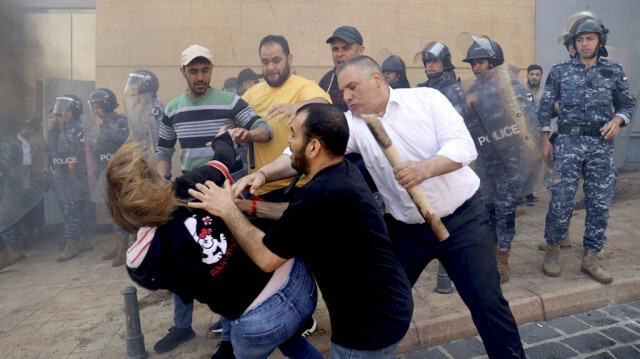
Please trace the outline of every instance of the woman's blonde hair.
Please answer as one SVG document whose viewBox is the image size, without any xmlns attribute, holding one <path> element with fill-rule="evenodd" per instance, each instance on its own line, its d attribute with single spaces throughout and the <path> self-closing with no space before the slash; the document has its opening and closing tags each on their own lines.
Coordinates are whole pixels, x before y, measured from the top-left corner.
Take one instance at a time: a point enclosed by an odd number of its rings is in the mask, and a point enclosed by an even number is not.
<svg viewBox="0 0 640 359">
<path fill-rule="evenodd" d="M 185 203 L 176 198 L 171 183 L 157 173 L 144 158 L 145 153 L 136 142 L 127 141 L 112 157 L 107 165 L 106 178 L 107 187 L 106 192 L 107 204 L 115 224 L 129 233 L 136 233 L 138 229 L 146 226 L 156 227 L 166 223 L 170 220 L 172 212 Z"/>
</svg>

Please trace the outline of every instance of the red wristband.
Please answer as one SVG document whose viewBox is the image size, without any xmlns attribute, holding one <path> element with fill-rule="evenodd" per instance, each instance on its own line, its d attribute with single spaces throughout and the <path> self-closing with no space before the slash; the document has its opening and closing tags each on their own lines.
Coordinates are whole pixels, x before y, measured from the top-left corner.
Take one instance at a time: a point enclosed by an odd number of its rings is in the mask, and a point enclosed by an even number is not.
<svg viewBox="0 0 640 359">
<path fill-rule="evenodd" d="M 257 213 L 257 203 L 254 199 L 254 201 L 252 201 L 252 216 L 255 217 L 256 217 Z"/>
</svg>

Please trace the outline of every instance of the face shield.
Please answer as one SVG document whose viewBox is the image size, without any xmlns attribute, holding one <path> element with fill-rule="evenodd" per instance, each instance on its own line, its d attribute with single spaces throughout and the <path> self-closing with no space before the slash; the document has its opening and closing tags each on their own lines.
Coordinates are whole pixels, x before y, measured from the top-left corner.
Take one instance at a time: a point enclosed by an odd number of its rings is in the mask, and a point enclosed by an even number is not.
<svg viewBox="0 0 640 359">
<path fill-rule="evenodd" d="M 435 59 L 437 58 L 443 60 L 446 55 L 446 48 L 443 44 L 439 43 L 435 43 L 434 45 L 426 49 L 422 52 L 422 57 L 424 62 Z"/>
<path fill-rule="evenodd" d="M 579 11 L 575 13 L 570 16 L 565 24 L 561 29 L 558 35 L 557 40 L 559 44 L 564 44 L 569 38 L 570 31 L 577 22 L 585 18 L 592 18 L 602 25 L 602 19 L 595 13 L 591 11 L 585 10 L 583 11 Z"/>
<path fill-rule="evenodd" d="M 480 48 L 492 57 L 496 56 L 495 55 L 495 52 L 492 46 L 491 42 L 486 36 L 482 36 L 472 35 L 473 41 L 474 41 L 474 45 L 477 50 L 480 46 Z"/>
<path fill-rule="evenodd" d="M 130 73 L 128 79 L 127 83 L 124 90 L 124 94 L 128 96 L 134 96 L 138 95 L 143 84 L 147 76 L 141 74 L 135 73 Z"/>
<path fill-rule="evenodd" d="M 67 109 L 71 109 L 72 105 L 73 105 L 74 99 L 70 97 L 66 97 L 62 96 L 61 97 L 57 97 L 56 100 L 52 114 L 56 115 L 63 116 Z"/>
</svg>

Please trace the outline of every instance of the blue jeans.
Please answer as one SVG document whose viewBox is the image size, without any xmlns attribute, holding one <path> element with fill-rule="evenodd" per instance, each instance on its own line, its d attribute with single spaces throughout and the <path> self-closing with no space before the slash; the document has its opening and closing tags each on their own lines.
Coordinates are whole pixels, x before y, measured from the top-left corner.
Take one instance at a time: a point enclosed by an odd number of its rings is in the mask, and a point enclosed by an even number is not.
<svg viewBox="0 0 640 359">
<path fill-rule="evenodd" d="M 221 317 L 223 329 L 222 338 L 227 341 L 230 337 L 236 358 L 250 359 L 257 358 L 266 358 L 278 347 L 287 358 L 304 358 L 323 359 L 322 354 L 305 339 L 301 336 L 296 334 L 300 326 L 310 318 L 316 306 L 318 295 L 314 280 L 305 263 L 296 259 L 286 282 L 278 291 L 257 306 L 242 314 L 239 318 L 232 320 Z"/>
<path fill-rule="evenodd" d="M 378 350 L 360 350 L 350 349 L 331 342 L 330 345 L 330 351 L 328 359 L 396 359 L 395 350 L 398 346 L 399 342 Z"/>
<path fill-rule="evenodd" d="M 187 328 L 191 326 L 192 322 L 192 318 L 193 310 L 194 306 L 192 302 L 188 304 L 184 303 L 181 299 L 177 294 L 172 293 L 174 305 L 174 325 L 179 328 Z"/>
</svg>

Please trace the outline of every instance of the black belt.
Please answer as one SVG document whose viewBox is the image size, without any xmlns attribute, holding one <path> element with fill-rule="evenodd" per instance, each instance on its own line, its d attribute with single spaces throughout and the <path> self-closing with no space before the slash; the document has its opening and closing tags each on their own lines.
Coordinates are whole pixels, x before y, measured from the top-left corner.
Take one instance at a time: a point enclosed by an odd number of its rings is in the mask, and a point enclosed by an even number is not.
<svg viewBox="0 0 640 359">
<path fill-rule="evenodd" d="M 452 213 L 446 216 L 441 218 L 441 220 L 445 225 L 454 217 L 459 215 L 463 212 L 467 210 L 478 197 L 479 199 L 479 192 L 476 191 L 473 196 L 468 199 L 461 205 Z"/>
<path fill-rule="evenodd" d="M 591 127 L 573 126 L 558 124 L 558 133 L 563 134 L 568 134 L 585 136 L 600 137 L 602 136 L 602 134 L 599 127 Z"/>
</svg>

